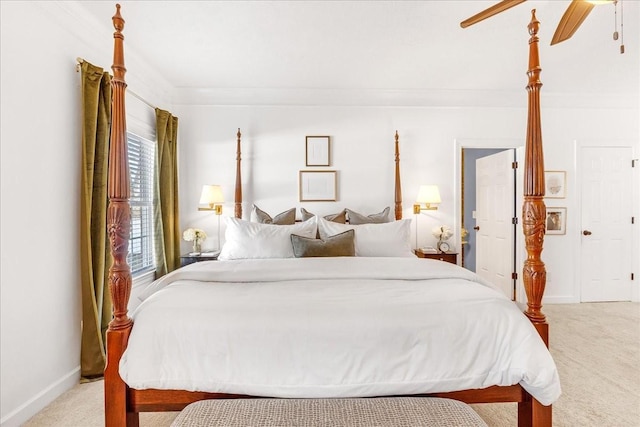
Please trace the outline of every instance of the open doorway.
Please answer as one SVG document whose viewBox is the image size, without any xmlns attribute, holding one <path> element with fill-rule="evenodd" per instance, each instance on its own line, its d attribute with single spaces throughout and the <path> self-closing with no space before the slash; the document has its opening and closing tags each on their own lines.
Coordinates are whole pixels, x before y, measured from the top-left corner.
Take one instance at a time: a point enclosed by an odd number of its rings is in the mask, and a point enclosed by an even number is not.
<svg viewBox="0 0 640 427">
<path fill-rule="evenodd" d="M 462 206 L 462 226 L 467 232 L 465 242 L 460 250 L 462 261 L 462 266 L 467 269 L 474 272 L 476 271 L 476 248 L 477 232 L 476 209 L 476 160 L 488 156 L 504 151 L 506 149 L 500 148 L 462 148 L 462 198 L 461 202 Z"/>
<path fill-rule="evenodd" d="M 508 210 L 508 218 L 510 226 L 512 220 L 517 223 L 511 229 L 508 239 L 496 240 L 489 247 L 510 247 L 510 253 L 501 257 L 495 256 L 494 251 L 480 259 L 482 265 L 478 267 L 477 250 L 479 231 L 473 229 L 479 225 L 475 214 L 477 198 L 476 180 L 476 160 L 482 158 L 501 157 L 499 153 L 507 151 L 514 154 L 516 162 L 523 153 L 523 142 L 516 140 L 456 140 L 455 148 L 456 152 L 456 205 L 455 209 L 458 220 L 458 235 L 462 236 L 463 228 L 469 233 L 464 237 L 459 251 L 462 255 L 460 262 L 463 267 L 478 273 L 478 268 L 482 269 L 486 268 L 487 262 L 491 264 L 503 264 L 499 266 L 495 265 L 493 271 L 501 270 L 503 275 L 508 275 L 502 279 L 506 295 L 518 301 L 524 301 L 524 291 L 522 286 L 521 273 L 523 257 L 523 241 L 521 223 L 518 218 L 521 214 L 520 209 L 522 202 L 522 166 L 509 175 L 512 180 L 512 189 L 506 203 L 502 203 L 503 210 Z M 489 219 L 504 215 L 490 212 Z M 495 209 L 495 204 L 490 202 L 491 209 Z M 489 236 L 480 236 L 486 240 Z"/>
</svg>

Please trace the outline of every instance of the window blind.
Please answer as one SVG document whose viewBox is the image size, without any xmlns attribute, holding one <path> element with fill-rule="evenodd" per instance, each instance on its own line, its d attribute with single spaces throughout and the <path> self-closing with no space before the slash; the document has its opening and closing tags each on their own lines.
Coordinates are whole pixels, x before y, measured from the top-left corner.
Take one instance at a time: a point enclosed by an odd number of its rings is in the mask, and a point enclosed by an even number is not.
<svg viewBox="0 0 640 427">
<path fill-rule="evenodd" d="M 151 141 L 131 133 L 127 133 L 130 186 L 131 226 L 130 234 L 128 260 L 133 276 L 154 268 L 154 235 L 153 212 L 154 154 L 155 146 Z"/>
</svg>

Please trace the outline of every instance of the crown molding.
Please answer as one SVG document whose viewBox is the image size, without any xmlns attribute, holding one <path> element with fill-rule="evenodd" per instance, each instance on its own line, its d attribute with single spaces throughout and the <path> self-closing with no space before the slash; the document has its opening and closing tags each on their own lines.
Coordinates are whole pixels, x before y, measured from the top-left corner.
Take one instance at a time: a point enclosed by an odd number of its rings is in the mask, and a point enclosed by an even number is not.
<svg viewBox="0 0 640 427">
<path fill-rule="evenodd" d="M 527 93 L 523 86 L 522 90 L 408 89 L 290 88 L 253 88 L 173 87 L 160 71 L 150 66 L 142 53 L 127 45 L 126 65 L 128 70 L 127 81 L 131 89 L 154 105 L 194 105 L 231 106 L 247 105 L 264 106 L 340 106 L 442 108 L 527 108 Z M 113 46 L 110 19 L 97 21 L 79 1 L 55 1 L 29 2 L 48 13 L 56 23 L 87 45 L 87 52 L 78 52 L 78 56 L 106 68 L 110 66 Z M 575 93 L 549 92 L 543 87 L 541 94 L 542 108 L 613 109 L 638 109 L 640 96 L 636 93 L 605 94 L 580 92 Z M 109 65 L 103 65 L 107 60 Z"/>
<path fill-rule="evenodd" d="M 462 108 L 478 107 L 489 108 L 527 108 L 527 90 L 515 91 L 464 90 L 432 89 L 399 90 L 377 89 L 317 89 L 305 88 L 299 89 L 283 88 L 178 88 L 173 91 L 173 101 L 175 105 L 205 105 L 222 106 L 226 105 L 287 106 L 352 106 L 375 107 L 417 107 Z M 543 108 L 638 109 L 638 97 L 625 94 L 547 93 L 543 91 L 541 97 Z"/>
</svg>

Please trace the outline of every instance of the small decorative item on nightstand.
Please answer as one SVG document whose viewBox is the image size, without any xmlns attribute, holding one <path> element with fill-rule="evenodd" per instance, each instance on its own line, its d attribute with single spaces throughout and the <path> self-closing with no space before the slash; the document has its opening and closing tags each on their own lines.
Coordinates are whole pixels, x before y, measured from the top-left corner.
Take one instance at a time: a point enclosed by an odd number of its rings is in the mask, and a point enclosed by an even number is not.
<svg viewBox="0 0 640 427">
<path fill-rule="evenodd" d="M 453 234 L 450 228 L 445 225 L 435 227 L 432 231 L 434 238 L 438 239 L 437 248 L 441 253 L 448 252 L 450 248 L 449 244 L 446 242 Z"/>
<path fill-rule="evenodd" d="M 193 250 L 189 255 L 199 255 L 201 252 L 201 243 L 206 239 L 207 235 L 203 230 L 199 229 L 190 228 L 184 231 L 183 236 L 184 240 L 193 242 Z"/>
</svg>

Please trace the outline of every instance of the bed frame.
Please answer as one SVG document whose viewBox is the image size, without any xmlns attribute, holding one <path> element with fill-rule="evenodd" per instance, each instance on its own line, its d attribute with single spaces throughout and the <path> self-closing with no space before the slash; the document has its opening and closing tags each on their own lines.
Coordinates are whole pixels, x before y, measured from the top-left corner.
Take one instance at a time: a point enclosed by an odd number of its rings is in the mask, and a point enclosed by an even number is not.
<svg viewBox="0 0 640 427">
<path fill-rule="evenodd" d="M 126 88 L 122 30 L 125 22 L 120 14 L 120 5 L 116 5 L 116 13 L 112 19 L 115 30 L 112 89 L 112 122 L 109 160 L 107 225 L 113 262 L 109 271 L 109 285 L 113 306 L 113 318 L 106 333 L 106 365 L 104 373 L 106 426 L 139 426 L 139 412 L 179 411 L 192 402 L 205 399 L 226 398 L 242 398 L 247 396 L 175 390 L 138 390 L 129 388 L 119 376 L 118 368 L 121 357 L 126 348 L 133 324 L 127 310 L 131 289 L 131 272 L 126 260 L 127 256 L 130 225 L 129 180 L 126 140 L 125 92 Z M 523 225 L 527 258 L 524 265 L 523 278 L 528 302 L 524 312 L 548 346 L 548 325 L 541 309 L 546 280 L 545 266 L 540 257 L 545 231 L 544 172 L 540 116 L 540 71 L 537 36 L 539 25 L 533 9 L 528 29 L 531 37 L 529 41 L 528 100 L 528 117 L 524 179 Z M 469 403 L 518 402 L 518 426 L 552 427 L 552 408 L 539 403 L 519 385 L 509 386 L 495 386 L 484 389 L 422 395 L 457 399 Z M 237 132 L 237 161 L 235 203 L 235 217 L 242 217 L 241 156 L 241 132 Z M 399 139 L 396 131 L 395 140 L 395 219 L 402 218 L 402 200 L 400 188 Z"/>
</svg>

